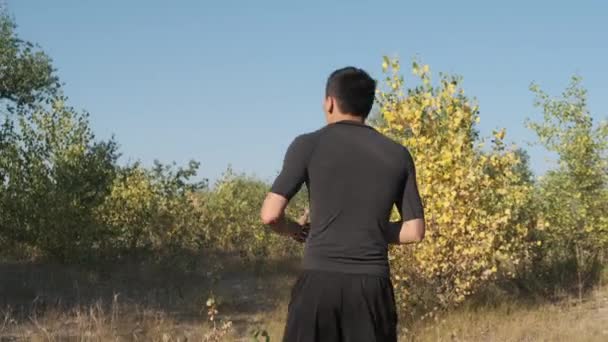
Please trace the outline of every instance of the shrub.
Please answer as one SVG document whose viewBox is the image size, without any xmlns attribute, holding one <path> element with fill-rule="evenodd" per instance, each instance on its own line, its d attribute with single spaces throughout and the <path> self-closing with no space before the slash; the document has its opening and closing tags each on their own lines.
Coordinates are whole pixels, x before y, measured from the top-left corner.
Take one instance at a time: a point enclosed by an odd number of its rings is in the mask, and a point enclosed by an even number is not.
<svg viewBox="0 0 608 342">
<path fill-rule="evenodd" d="M 200 201 L 202 208 L 202 227 L 208 247 L 236 251 L 246 258 L 250 259 L 274 255 L 297 255 L 302 251 L 297 243 L 276 234 L 262 224 L 259 217 L 259 211 L 269 187 L 267 183 L 242 175 L 233 174 L 232 170 L 228 170 L 211 191 L 202 194 Z M 295 217 L 304 210 L 306 203 L 303 193 L 299 193 L 289 206 L 288 213 Z"/>
<path fill-rule="evenodd" d="M 390 254 L 398 297 L 403 306 L 434 303 L 444 307 L 457 304 L 495 278 L 500 269 L 511 275 L 516 265 L 521 262 L 527 247 L 528 225 L 518 219 L 525 217 L 532 188 L 518 169 L 522 161 L 513 147 L 506 147 L 504 142 L 505 130 L 495 131 L 490 149 L 484 150 L 475 126 L 479 119 L 479 109 L 464 94 L 460 78 L 442 74 L 437 87 L 432 86 L 430 67 L 413 62 L 413 72 L 420 80 L 419 86 L 404 89 L 404 79 L 399 73 L 399 60 L 385 58 L 383 68 L 387 73 L 385 89 L 378 93 L 380 116 L 376 124 L 379 130 L 405 146 L 411 151 L 416 163 L 419 188 L 424 202 L 428 236 L 422 243 L 413 247 L 393 247 Z M 415 296 L 411 292 L 415 282 L 432 290 Z"/>
</svg>

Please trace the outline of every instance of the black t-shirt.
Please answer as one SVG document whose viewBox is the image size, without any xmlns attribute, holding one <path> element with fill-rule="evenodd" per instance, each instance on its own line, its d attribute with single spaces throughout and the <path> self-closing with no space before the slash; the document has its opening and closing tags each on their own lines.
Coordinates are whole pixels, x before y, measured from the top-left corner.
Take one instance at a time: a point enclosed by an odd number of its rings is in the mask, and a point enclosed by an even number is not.
<svg viewBox="0 0 608 342">
<path fill-rule="evenodd" d="M 309 191 L 311 228 L 305 247 L 303 267 L 308 269 L 389 276 L 387 233 L 392 206 L 396 204 L 404 221 L 423 217 L 424 213 L 417 186 L 413 159 L 407 149 L 384 136 L 371 127 L 354 121 L 341 121 L 329 125 L 317 131 L 299 136 L 292 142 L 286 153 L 282 170 L 271 188 L 272 192 L 291 199 L 305 182 Z"/>
</svg>

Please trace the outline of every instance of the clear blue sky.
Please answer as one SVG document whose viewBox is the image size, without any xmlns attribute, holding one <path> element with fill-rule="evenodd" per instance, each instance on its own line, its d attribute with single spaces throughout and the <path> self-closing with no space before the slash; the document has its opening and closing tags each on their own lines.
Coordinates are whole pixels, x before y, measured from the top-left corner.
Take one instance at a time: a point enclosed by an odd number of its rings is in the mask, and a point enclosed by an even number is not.
<svg viewBox="0 0 608 342">
<path fill-rule="evenodd" d="M 24 38 L 37 43 L 52 56 L 73 105 L 91 112 L 93 126 L 99 137 L 106 138 L 114 134 L 121 145 L 124 161 L 140 160 L 149 165 L 154 159 L 184 163 L 191 159 L 201 161 L 201 176 L 215 180 L 231 163 L 234 169 L 270 180 L 279 169 L 286 146 L 298 134 L 318 128 L 323 124 L 321 101 L 326 77 L 333 69 L 347 65 L 363 66 L 378 79 L 382 54 L 397 55 L 407 61 L 417 55 L 434 70 L 462 74 L 467 94 L 477 97 L 481 107 L 481 133 L 488 136 L 494 128 L 506 127 L 508 139 L 523 145 L 535 137 L 523 126 L 524 118 L 537 116 L 528 87 L 535 80 L 548 91 L 557 95 L 567 84 L 573 72 L 582 75 L 589 92 L 591 110 L 596 119 L 605 119 L 608 107 L 608 2 L 604 1 L 365 1 L 214 1 L 151 1 L 7 0 L 9 11 L 17 21 L 19 34 Z M 534 170 L 540 173 L 547 169 L 546 154 L 541 148 L 530 148 Z"/>
</svg>

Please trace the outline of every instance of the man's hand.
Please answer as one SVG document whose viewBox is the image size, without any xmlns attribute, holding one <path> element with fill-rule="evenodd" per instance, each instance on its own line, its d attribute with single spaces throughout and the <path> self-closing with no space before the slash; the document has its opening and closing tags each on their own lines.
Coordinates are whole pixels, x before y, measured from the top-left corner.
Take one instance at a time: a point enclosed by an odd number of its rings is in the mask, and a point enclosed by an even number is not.
<svg viewBox="0 0 608 342">
<path fill-rule="evenodd" d="M 286 219 L 284 211 L 288 202 L 287 198 L 275 193 L 268 193 L 261 210 L 260 215 L 262 223 L 269 226 L 277 233 L 285 236 L 289 236 L 299 242 L 304 242 L 307 237 L 309 229 L 308 218 L 309 213 L 307 208 L 301 217 L 296 221 Z"/>
<path fill-rule="evenodd" d="M 295 228 L 293 232 L 289 232 L 291 237 L 298 242 L 303 243 L 306 239 L 308 235 L 310 229 L 309 216 L 309 211 L 307 207 L 304 212 L 296 222 L 298 224 L 292 226 Z"/>
</svg>

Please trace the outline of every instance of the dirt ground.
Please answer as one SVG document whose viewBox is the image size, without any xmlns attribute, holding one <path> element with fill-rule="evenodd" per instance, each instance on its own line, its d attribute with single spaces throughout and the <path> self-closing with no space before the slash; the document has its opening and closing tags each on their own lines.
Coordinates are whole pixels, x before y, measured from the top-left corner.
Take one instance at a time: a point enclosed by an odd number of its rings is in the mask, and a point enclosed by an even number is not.
<svg viewBox="0 0 608 342">
<path fill-rule="evenodd" d="M 267 332 L 272 342 L 280 340 L 290 290 L 297 274 L 298 260 L 243 264 L 239 257 L 224 256 L 202 257 L 186 271 L 176 267 L 133 262 L 100 266 L 95 268 L 70 267 L 49 263 L 0 263 L 0 341 L 37 340 L 97 340 L 194 341 L 213 340 L 213 333 L 220 341 L 250 341 L 254 331 Z M 529 306 L 518 303 L 505 303 L 498 306 L 483 308 L 463 308 L 429 321 L 418 322 L 408 330 L 403 327 L 401 341 L 608 341 L 608 289 L 594 290 L 583 303 L 573 300 Z M 217 304 L 216 330 L 208 319 L 207 298 L 214 296 Z M 226 333 L 220 328 L 223 322 L 232 322 Z"/>
</svg>

